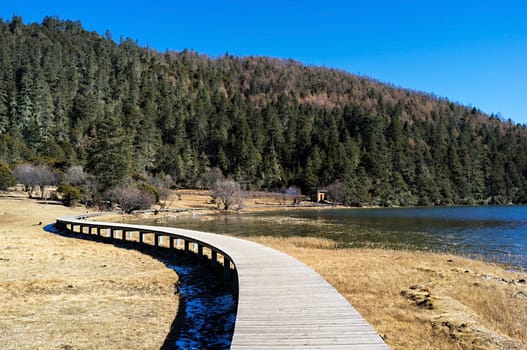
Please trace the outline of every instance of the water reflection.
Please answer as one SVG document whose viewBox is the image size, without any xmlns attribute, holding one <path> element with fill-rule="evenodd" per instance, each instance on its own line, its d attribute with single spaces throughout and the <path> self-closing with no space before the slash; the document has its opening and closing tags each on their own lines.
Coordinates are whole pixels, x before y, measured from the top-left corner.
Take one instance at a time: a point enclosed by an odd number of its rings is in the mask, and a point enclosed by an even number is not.
<svg viewBox="0 0 527 350">
<path fill-rule="evenodd" d="M 277 236 L 308 236 L 329 238 L 339 242 L 341 246 L 349 247 L 366 246 L 442 251 L 482 256 L 490 260 L 518 264 L 527 267 L 527 206 L 488 206 L 482 207 L 410 208 L 346 209 L 306 210 L 252 213 L 254 214 L 216 215 L 204 217 L 177 217 L 167 223 L 179 227 L 242 236 L 266 235 Z"/>
</svg>

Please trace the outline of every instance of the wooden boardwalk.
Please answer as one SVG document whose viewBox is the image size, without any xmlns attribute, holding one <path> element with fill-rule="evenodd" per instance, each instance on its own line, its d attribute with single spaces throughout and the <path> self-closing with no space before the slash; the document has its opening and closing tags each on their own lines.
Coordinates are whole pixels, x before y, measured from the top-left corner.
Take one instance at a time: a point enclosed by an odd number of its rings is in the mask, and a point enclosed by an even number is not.
<svg viewBox="0 0 527 350">
<path fill-rule="evenodd" d="M 180 243 L 184 242 L 183 249 L 195 251 L 199 255 L 208 255 L 213 264 L 223 264 L 227 276 L 232 276 L 237 285 L 238 295 L 238 305 L 231 349 L 389 349 L 383 340 L 352 306 L 331 286 L 319 275 L 303 263 L 283 253 L 256 243 L 233 237 L 189 230 L 139 225 L 118 224 L 92 221 L 85 221 L 83 217 L 76 218 L 57 218 L 57 225 L 61 228 L 80 233 L 93 235 L 108 236 L 114 239 L 148 242 L 147 236 L 151 236 L 150 243 L 156 246 L 164 246 L 170 249 L 178 249 Z"/>
</svg>

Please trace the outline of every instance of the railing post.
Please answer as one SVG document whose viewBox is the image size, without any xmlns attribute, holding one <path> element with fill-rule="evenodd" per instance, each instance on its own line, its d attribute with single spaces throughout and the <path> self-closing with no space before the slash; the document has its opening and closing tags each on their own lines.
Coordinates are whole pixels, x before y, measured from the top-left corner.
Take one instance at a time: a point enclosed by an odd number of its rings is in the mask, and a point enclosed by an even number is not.
<svg viewBox="0 0 527 350">
<path fill-rule="evenodd" d="M 64 231 L 65 229 L 65 225 L 63 223 L 59 223 L 57 222 L 56 221 L 55 226 L 58 231 Z"/>
<path fill-rule="evenodd" d="M 238 276 L 236 269 L 235 268 L 232 272 L 232 290 L 233 290 L 235 295 L 238 294 L 239 291 L 238 290 L 239 287 Z"/>
<path fill-rule="evenodd" d="M 174 249 L 174 237 L 170 236 L 169 241 L 169 247 L 172 252 Z"/>
<path fill-rule="evenodd" d="M 100 237 L 101 235 L 101 227 L 97 227 L 97 236 Z"/>
<path fill-rule="evenodd" d="M 217 266 L 217 252 L 215 250 L 211 250 L 211 266 L 213 267 Z"/>
<path fill-rule="evenodd" d="M 199 244 L 198 243 L 198 247 L 197 251 L 198 257 L 202 257 L 203 255 L 203 246 Z"/>
<path fill-rule="evenodd" d="M 190 242 L 188 240 L 184 240 L 184 251 L 187 252 L 190 250 Z"/>
<path fill-rule="evenodd" d="M 231 260 L 224 256 L 224 277 L 226 281 L 230 281 L 231 279 L 230 261 Z"/>
<path fill-rule="evenodd" d="M 159 243 L 158 242 L 159 235 L 156 233 L 154 235 L 154 247 L 158 247 Z"/>
</svg>

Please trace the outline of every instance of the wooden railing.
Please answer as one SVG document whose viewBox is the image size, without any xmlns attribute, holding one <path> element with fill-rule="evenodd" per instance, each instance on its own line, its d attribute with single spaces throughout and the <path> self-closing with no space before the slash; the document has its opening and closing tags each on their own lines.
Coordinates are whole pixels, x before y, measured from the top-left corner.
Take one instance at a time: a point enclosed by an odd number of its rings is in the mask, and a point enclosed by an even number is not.
<svg viewBox="0 0 527 350">
<path fill-rule="evenodd" d="M 238 294 L 238 302 L 235 326 L 231 349 L 368 349 L 387 349 L 387 346 L 381 338 L 353 307 L 332 287 L 319 275 L 306 265 L 287 255 L 256 243 L 228 236 L 196 231 L 154 226 L 86 221 L 89 215 L 70 218 L 57 218 L 56 225 L 58 229 L 86 235 L 94 235 L 113 240 L 132 241 L 170 249 L 182 249 L 210 259 L 211 264 L 223 269 L 224 278 L 232 283 Z"/>
<path fill-rule="evenodd" d="M 199 239 L 190 235 L 178 234 L 169 228 L 153 226 L 139 225 L 90 221 L 86 221 L 86 219 L 101 215 L 99 214 L 91 215 L 87 214 L 69 218 L 57 218 L 56 227 L 60 230 L 89 235 L 116 240 L 150 244 L 156 247 L 164 247 L 172 250 L 179 249 L 187 252 L 191 252 L 209 259 L 213 267 L 223 266 L 224 272 L 224 278 L 229 281 L 236 281 L 236 271 L 232 260 L 226 252 Z M 232 285 L 237 288 L 237 282 Z"/>
</svg>

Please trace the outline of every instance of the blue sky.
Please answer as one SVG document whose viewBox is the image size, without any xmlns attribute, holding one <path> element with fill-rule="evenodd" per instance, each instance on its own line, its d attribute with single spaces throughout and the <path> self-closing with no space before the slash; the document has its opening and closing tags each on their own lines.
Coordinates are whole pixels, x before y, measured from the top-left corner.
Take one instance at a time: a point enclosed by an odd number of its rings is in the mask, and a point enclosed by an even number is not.
<svg viewBox="0 0 527 350">
<path fill-rule="evenodd" d="M 419 0 L 366 0 L 242 1 L 235 0 L 199 1 L 134 1 L 94 0 L 87 2 L 64 0 L 0 0 L 0 17 L 7 21 L 14 15 L 22 16 L 25 23 L 42 21 L 45 16 L 57 16 L 63 19 L 79 20 L 87 30 L 104 33 L 108 28 L 117 42 L 122 35 L 161 51 L 191 49 L 213 56 L 229 53 L 237 56 L 258 55 L 294 59 L 309 65 L 317 65 L 340 69 L 374 78 L 394 85 L 430 93 L 483 110 L 520 123 L 527 123 L 527 1 Z"/>
</svg>

